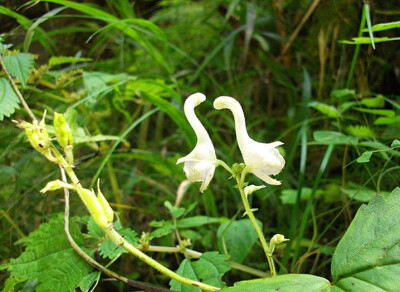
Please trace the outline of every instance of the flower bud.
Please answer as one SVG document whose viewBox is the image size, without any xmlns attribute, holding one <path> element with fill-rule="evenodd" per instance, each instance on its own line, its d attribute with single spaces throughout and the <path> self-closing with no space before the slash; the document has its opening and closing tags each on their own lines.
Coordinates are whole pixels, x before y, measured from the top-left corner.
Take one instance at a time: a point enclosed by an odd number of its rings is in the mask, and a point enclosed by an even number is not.
<svg viewBox="0 0 400 292">
<path fill-rule="evenodd" d="M 90 190 L 82 188 L 76 188 L 76 190 L 81 198 L 93 219 L 96 224 L 103 230 L 106 228 L 109 223 L 109 222 L 105 214 L 102 206 L 96 196 L 93 190 Z"/>
<path fill-rule="evenodd" d="M 24 129 L 26 133 L 28 139 L 33 148 L 39 152 L 43 154 L 50 147 L 51 143 L 46 127 L 45 121 L 46 112 L 45 110 L 43 118 L 39 123 L 36 119 L 31 123 L 24 121 L 17 121 L 17 127 Z"/>
<path fill-rule="evenodd" d="M 73 144 L 73 138 L 71 130 L 65 119 L 64 115 L 56 112 L 54 114 L 54 129 L 57 141 L 62 148 L 64 148 Z"/>
<path fill-rule="evenodd" d="M 97 182 L 97 186 L 98 190 L 97 198 L 99 202 L 103 209 L 105 215 L 109 223 L 112 223 L 114 219 L 114 214 L 113 210 L 110 206 L 107 200 L 102 193 L 99 186 L 100 182 L 100 178 Z"/>
<path fill-rule="evenodd" d="M 45 193 L 48 191 L 52 191 L 57 190 L 61 188 L 75 189 L 74 188 L 74 186 L 72 185 L 59 180 L 54 180 L 56 181 L 51 181 L 47 183 L 45 187 L 41 190 L 40 191 L 41 193 Z"/>
<path fill-rule="evenodd" d="M 277 234 L 271 238 L 269 248 L 269 253 L 271 256 L 274 251 L 276 245 L 279 244 L 280 244 L 286 241 L 289 241 L 289 239 L 287 239 L 283 236 L 285 235 Z"/>
</svg>

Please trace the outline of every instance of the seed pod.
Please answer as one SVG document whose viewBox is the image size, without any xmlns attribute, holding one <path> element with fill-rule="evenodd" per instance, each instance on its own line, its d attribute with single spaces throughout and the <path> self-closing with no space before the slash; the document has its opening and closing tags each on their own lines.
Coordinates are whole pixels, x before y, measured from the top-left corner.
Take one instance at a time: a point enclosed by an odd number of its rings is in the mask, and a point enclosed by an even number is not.
<svg viewBox="0 0 400 292">
<path fill-rule="evenodd" d="M 107 200 L 102 193 L 99 186 L 100 182 L 100 178 L 97 182 L 98 193 L 97 196 L 98 200 L 102 207 L 105 215 L 106 216 L 109 223 L 112 223 L 114 219 L 114 213 Z"/>
<path fill-rule="evenodd" d="M 93 219 L 96 224 L 103 230 L 106 228 L 109 223 L 102 206 L 96 196 L 93 190 L 90 190 L 82 188 L 76 188 L 76 190 L 87 208 Z"/>
</svg>

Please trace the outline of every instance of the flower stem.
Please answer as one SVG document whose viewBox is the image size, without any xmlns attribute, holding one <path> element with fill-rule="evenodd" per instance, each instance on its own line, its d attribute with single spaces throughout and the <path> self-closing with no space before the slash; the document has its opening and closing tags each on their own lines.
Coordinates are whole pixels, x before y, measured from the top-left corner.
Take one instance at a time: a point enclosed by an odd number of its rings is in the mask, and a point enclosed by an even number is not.
<svg viewBox="0 0 400 292">
<path fill-rule="evenodd" d="M 261 243 L 269 265 L 271 276 L 272 277 L 276 276 L 276 272 L 275 267 L 271 253 L 269 252 L 269 248 L 268 243 L 267 243 L 263 233 L 256 221 L 255 217 L 250 207 L 246 196 L 244 192 L 245 182 L 244 182 L 246 174 L 248 173 L 248 169 L 245 167 L 242 172 L 240 177 L 236 175 L 236 179 L 240 193 L 243 204 L 247 215 L 251 221 L 253 225 Z"/>
</svg>

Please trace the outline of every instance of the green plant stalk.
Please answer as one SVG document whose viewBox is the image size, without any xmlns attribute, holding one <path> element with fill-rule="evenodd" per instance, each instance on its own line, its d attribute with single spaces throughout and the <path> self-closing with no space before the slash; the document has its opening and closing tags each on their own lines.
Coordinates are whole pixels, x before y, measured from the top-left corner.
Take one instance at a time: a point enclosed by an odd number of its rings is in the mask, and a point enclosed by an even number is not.
<svg viewBox="0 0 400 292">
<path fill-rule="evenodd" d="M 322 176 L 325 171 L 335 146 L 332 144 L 328 146 L 328 147 L 322 160 L 319 170 L 315 179 L 310 197 L 307 202 L 300 226 L 299 231 L 297 238 L 297 243 L 292 260 L 291 269 L 293 269 L 297 260 L 299 252 L 301 240 L 302 240 L 306 227 L 308 219 L 308 216 L 310 212 L 315 194 Z"/>
<path fill-rule="evenodd" d="M 236 179 L 241 197 L 246 213 L 254 227 L 257 234 L 261 243 L 269 265 L 271 276 L 272 277 L 276 276 L 276 272 L 275 267 L 273 260 L 272 255 L 269 251 L 269 247 L 268 243 L 267 243 L 263 233 L 256 221 L 255 217 L 250 207 L 246 196 L 244 192 L 245 182 L 244 182 L 246 174 L 248 173 L 248 171 L 247 167 L 245 167 L 242 172 L 240 178 L 236 175 Z"/>
<path fill-rule="evenodd" d="M 351 83 L 358 56 L 361 44 L 356 44 L 355 50 L 353 56 L 350 67 L 347 80 L 346 83 L 346 88 L 350 88 Z M 362 30 L 364 29 L 366 17 L 366 9 L 363 8 L 363 10 L 358 34 L 358 38 L 362 36 Z"/>
</svg>

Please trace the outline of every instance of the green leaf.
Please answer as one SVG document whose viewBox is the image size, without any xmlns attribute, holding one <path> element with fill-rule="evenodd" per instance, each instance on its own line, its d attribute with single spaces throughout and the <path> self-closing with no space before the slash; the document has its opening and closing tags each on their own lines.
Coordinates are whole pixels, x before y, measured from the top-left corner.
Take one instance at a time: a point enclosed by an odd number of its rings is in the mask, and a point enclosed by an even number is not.
<svg viewBox="0 0 400 292">
<path fill-rule="evenodd" d="M 393 110 L 381 109 L 369 109 L 357 107 L 355 107 L 352 109 L 359 111 L 368 113 L 377 115 L 381 115 L 387 117 L 395 117 L 396 114 L 395 113 Z"/>
<path fill-rule="evenodd" d="M 90 236 L 93 238 L 99 239 L 105 236 L 105 234 L 101 228 L 95 223 L 92 217 L 89 217 L 87 225 L 88 232 L 89 236 Z"/>
<path fill-rule="evenodd" d="M 269 278 L 265 278 L 253 280 L 236 282 L 233 287 L 225 288 L 219 291 L 224 292 L 241 292 L 264 291 L 268 291 L 291 292 L 295 291 L 298 292 L 309 292 L 324 291 L 329 292 L 331 287 L 330 283 L 327 279 L 320 277 L 312 275 L 302 274 L 287 274 Z"/>
<path fill-rule="evenodd" d="M 386 23 L 376 24 L 372 26 L 372 31 L 376 32 L 379 31 L 387 30 L 395 28 L 400 28 L 400 21 L 396 21 L 394 22 Z M 366 28 L 362 30 L 364 31 L 362 32 L 369 30 Z"/>
<path fill-rule="evenodd" d="M 370 108 L 374 108 L 376 107 L 380 108 L 384 107 L 385 103 L 385 101 L 384 96 L 380 95 L 377 96 L 373 98 L 365 98 L 361 99 L 360 103 Z"/>
<path fill-rule="evenodd" d="M 177 207 L 172 205 L 169 201 L 165 201 L 164 204 L 164 206 L 168 209 L 172 216 L 176 219 L 182 216 L 185 212 L 185 208 L 181 207 Z"/>
<path fill-rule="evenodd" d="M 20 101 L 17 95 L 8 80 L 4 78 L 0 78 L 0 121 L 2 121 L 5 117 L 9 117 L 13 114 L 15 110 L 19 108 L 19 105 L 18 105 Z"/>
<path fill-rule="evenodd" d="M 400 189 L 396 188 L 390 195 L 385 198 L 381 196 L 377 196 L 370 200 L 369 204 L 361 206 L 345 234 L 339 243 L 332 258 L 332 274 L 335 285 L 346 291 L 377 291 L 378 286 L 380 291 L 397 291 L 400 286 L 400 277 L 398 277 L 400 270 Z"/>
<path fill-rule="evenodd" d="M 90 273 L 83 278 L 79 284 L 79 288 L 83 291 L 85 292 L 89 290 L 93 285 L 96 281 L 96 287 L 101 275 L 101 272 L 97 271 L 94 272 Z"/>
<path fill-rule="evenodd" d="M 394 148 L 395 147 L 399 147 L 400 145 L 400 141 L 397 139 L 395 139 L 391 144 L 390 148 L 391 147 Z"/>
<path fill-rule="evenodd" d="M 221 219 L 213 217 L 205 216 L 194 216 L 192 217 L 188 217 L 177 221 L 177 227 L 180 228 L 190 228 L 202 226 L 208 224 L 217 223 L 221 222 Z"/>
<path fill-rule="evenodd" d="M 40 282 L 36 288 L 36 291 L 72 291 L 87 274 L 92 271 L 92 267 L 81 258 L 73 249 L 70 245 L 64 232 L 64 219 L 62 214 L 46 223 L 41 224 L 38 229 L 30 233 L 28 237 L 21 239 L 16 243 L 25 245 L 25 250 L 18 258 L 10 260 L 10 265 L 8 269 L 13 277 L 17 279 L 36 279 Z M 85 243 L 84 239 L 77 226 L 77 222 L 83 219 L 74 217 L 70 219 L 70 232 L 75 241 L 82 247 Z"/>
<path fill-rule="evenodd" d="M 346 100 L 351 98 L 355 98 L 356 96 L 356 91 L 353 89 L 337 89 L 339 90 L 335 90 L 331 91 L 330 95 L 334 98 L 340 100 Z"/>
<path fill-rule="evenodd" d="M 371 28 L 371 21 L 370 14 L 369 5 L 368 3 L 364 3 L 364 8 L 366 20 L 367 26 L 368 31 L 370 39 L 373 49 L 375 49 L 375 46 L 373 32 Z"/>
<path fill-rule="evenodd" d="M 298 190 L 292 189 L 287 189 L 283 190 L 281 195 L 280 198 L 283 204 L 295 204 L 296 202 L 297 194 Z M 301 190 L 300 200 L 306 200 L 310 197 L 312 190 L 312 189 L 307 187 L 303 187 Z"/>
<path fill-rule="evenodd" d="M 108 239 L 102 243 L 99 248 L 100 255 L 104 258 L 114 259 L 112 258 L 114 258 L 121 253 L 129 253 L 124 247 L 120 246 L 117 248 L 116 244 L 110 239 Z M 139 245 L 139 238 L 137 237 L 137 233 L 133 230 L 129 228 L 124 228 L 117 231 L 121 234 L 122 234 L 125 239 L 130 243 L 135 246 Z"/>
<path fill-rule="evenodd" d="M 373 198 L 379 194 L 374 190 L 367 188 L 363 186 L 351 183 L 350 187 L 342 190 L 350 199 L 356 200 L 360 202 L 367 202 L 371 200 Z M 380 195 L 385 197 L 389 195 L 389 193 L 387 192 L 379 192 Z"/>
<path fill-rule="evenodd" d="M 384 125 L 399 124 L 400 122 L 400 116 L 396 116 L 394 117 L 381 117 L 377 118 L 374 122 L 374 125 Z"/>
<path fill-rule="evenodd" d="M 70 56 L 52 56 L 49 61 L 49 64 L 51 67 L 63 64 L 69 63 L 88 62 L 94 60 L 90 58 L 81 58 Z"/>
<path fill-rule="evenodd" d="M 362 125 L 351 125 L 346 128 L 347 132 L 353 136 L 361 138 L 373 138 L 376 136 L 373 130 L 372 129 Z"/>
<path fill-rule="evenodd" d="M 161 221 L 157 222 L 153 221 L 150 224 L 150 226 L 154 227 L 158 227 L 158 228 L 151 232 L 149 238 L 150 239 L 162 237 L 172 233 L 171 232 L 175 229 L 175 228 L 174 224 L 170 221 Z"/>
<path fill-rule="evenodd" d="M 25 53 L 20 53 L 16 55 L 8 55 L 3 57 L 4 63 L 7 69 L 11 76 L 12 76 L 21 82 L 21 83 L 24 88 L 26 84 L 26 80 L 29 76 L 29 72 L 31 71 L 34 62 L 32 57 L 31 54 Z"/>
<path fill-rule="evenodd" d="M 357 158 L 357 162 L 360 163 L 365 163 L 369 162 L 370 159 L 373 153 L 372 151 L 365 151 L 361 156 Z"/>
<path fill-rule="evenodd" d="M 182 262 L 177 271 L 177 274 L 198 281 L 217 287 L 221 288 L 226 286 L 225 284 L 221 279 L 224 273 L 230 270 L 230 266 L 226 261 L 226 256 L 222 255 L 217 252 L 205 252 L 199 259 L 195 261 L 189 261 L 186 259 Z M 192 292 L 196 291 L 201 292 L 201 289 L 186 285 L 179 282 L 175 280 L 170 280 L 170 286 L 171 290 L 186 292 Z"/>
<path fill-rule="evenodd" d="M 351 45 L 358 44 L 370 44 L 370 38 L 368 37 L 354 37 L 356 38 L 352 38 L 352 41 L 348 41 L 344 40 L 340 41 L 340 43 L 349 44 L 353 44 Z M 388 38 L 390 37 L 375 37 L 374 39 L 374 43 L 378 43 L 390 41 L 396 41 L 400 40 L 400 37 Z"/>
<path fill-rule="evenodd" d="M 345 135 L 339 132 L 331 131 L 316 131 L 312 134 L 316 142 L 312 142 L 309 144 L 313 144 L 334 145 L 353 145 L 357 144 L 358 140 L 356 137 L 348 136 Z"/>
<path fill-rule="evenodd" d="M 335 107 L 324 103 L 318 102 L 313 102 L 309 103 L 309 106 L 317 110 L 326 116 L 330 118 L 341 118 L 341 114 L 340 113 Z"/>
<path fill-rule="evenodd" d="M 249 219 L 243 219 L 243 220 L 224 222 L 226 223 L 221 224 L 217 231 L 218 247 L 221 253 L 224 253 L 225 248 L 230 256 L 230 260 L 234 261 L 238 263 L 242 263 L 245 258 L 250 251 L 253 245 L 256 241 L 258 237 L 253 225 Z M 259 226 L 262 227 L 262 223 L 258 221 Z"/>
</svg>

